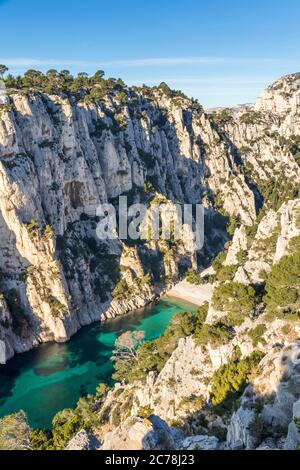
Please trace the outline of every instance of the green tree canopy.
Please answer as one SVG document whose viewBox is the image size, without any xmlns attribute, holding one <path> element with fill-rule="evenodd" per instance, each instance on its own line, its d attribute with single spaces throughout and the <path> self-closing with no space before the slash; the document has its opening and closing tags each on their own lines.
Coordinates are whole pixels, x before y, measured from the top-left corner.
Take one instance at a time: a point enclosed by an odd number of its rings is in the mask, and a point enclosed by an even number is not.
<svg viewBox="0 0 300 470">
<path fill-rule="evenodd" d="M 7 66 L 3 64 L 0 64 L 0 77 L 3 78 L 3 75 L 9 70 Z"/>
<path fill-rule="evenodd" d="M 264 300 L 268 308 L 273 308 L 284 309 L 289 308 L 294 311 L 299 310 L 300 308 L 300 252 L 297 252 L 290 256 L 285 256 L 277 263 L 273 266 L 267 280 L 266 287 L 266 293 Z"/>
<path fill-rule="evenodd" d="M 215 288 L 212 300 L 213 306 L 216 309 L 228 313 L 228 322 L 233 325 L 237 325 L 242 323 L 245 317 L 249 315 L 254 308 L 256 303 L 256 293 L 254 288 L 237 282 L 231 282 L 223 284 Z"/>
</svg>

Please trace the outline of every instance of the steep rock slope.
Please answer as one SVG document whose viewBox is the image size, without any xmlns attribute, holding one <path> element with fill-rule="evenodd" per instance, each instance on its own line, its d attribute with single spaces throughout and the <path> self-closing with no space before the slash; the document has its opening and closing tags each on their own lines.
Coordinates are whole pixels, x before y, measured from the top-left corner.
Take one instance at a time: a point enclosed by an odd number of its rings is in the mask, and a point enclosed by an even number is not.
<svg viewBox="0 0 300 470">
<path fill-rule="evenodd" d="M 207 253 L 213 254 L 226 241 L 226 234 L 218 226 L 218 217 L 212 207 L 215 188 L 224 187 L 221 199 L 228 214 L 238 214 L 246 224 L 251 224 L 256 217 L 253 192 L 245 180 L 242 169 L 237 163 L 234 149 L 226 143 L 199 106 L 185 97 L 169 98 L 159 89 L 144 97 L 143 90 L 134 91 L 124 86 L 123 97 L 120 103 L 119 93 L 111 91 L 101 102 L 87 104 L 72 97 L 9 91 L 8 104 L 2 106 L 0 128 L 0 175 L 1 289 L 3 293 L 2 303 L 1 342 L 2 361 L 43 341 L 53 340 L 64 341 L 82 325 L 98 320 L 105 312 L 110 316 L 141 306 L 154 297 L 153 283 L 166 284 L 166 280 L 153 272 L 150 265 L 156 265 L 156 271 L 162 271 L 171 282 L 178 274 L 178 262 L 183 270 L 193 263 L 193 254 L 169 252 L 168 260 L 159 242 L 155 246 L 132 247 L 130 256 L 131 286 L 140 277 L 139 294 L 134 293 L 121 302 L 112 302 L 111 293 L 123 276 L 122 267 L 127 265 L 124 244 L 118 240 L 103 242 L 96 237 L 97 218 L 96 213 L 97 206 L 108 201 L 116 204 L 118 195 L 127 195 L 130 202 L 149 202 L 158 194 L 162 194 L 168 202 L 199 203 L 207 193 L 206 212 L 211 228 L 208 234 Z M 226 189 L 222 183 L 230 180 L 232 187 Z"/>
<path fill-rule="evenodd" d="M 1 105 L 0 136 L 0 242 L 1 276 L 0 346 L 1 362 L 44 341 L 65 341 L 83 325 L 102 318 L 114 316 L 144 305 L 191 267 L 202 266 L 219 252 L 228 238 L 225 231 L 227 216 L 242 225 L 240 231 L 255 225 L 258 211 L 263 205 L 260 217 L 268 210 L 278 211 L 282 202 L 296 197 L 300 179 L 298 142 L 299 124 L 298 106 L 299 76 L 294 74 L 280 80 L 266 90 L 253 109 L 207 115 L 198 103 L 164 87 L 131 89 L 122 84 L 116 84 L 98 101 L 88 101 L 71 93 L 49 94 L 32 90 L 8 89 L 6 103 Z M 184 246 L 159 240 L 146 243 L 125 243 L 119 240 L 100 241 L 96 234 L 98 219 L 96 211 L 99 204 L 111 202 L 117 207 L 118 195 L 128 195 L 128 203 L 141 202 L 149 205 L 160 197 L 162 202 L 203 203 L 205 208 L 206 234 L 204 249 L 197 256 Z M 267 213 L 266 227 L 273 213 Z M 292 185 L 284 184 L 287 177 Z M 239 277 L 247 275 L 239 271 Z"/>
<path fill-rule="evenodd" d="M 119 443 L 123 440 L 126 446 L 130 445 L 124 432 L 129 414 L 132 418 L 158 416 L 170 425 L 168 433 L 172 435 L 177 432 L 169 447 L 184 449 L 188 440 L 190 449 L 197 449 L 202 441 L 204 449 L 294 449 L 299 446 L 300 352 L 300 307 L 299 246 L 300 222 L 300 199 L 285 203 L 275 215 L 283 222 L 288 212 L 291 223 L 282 225 L 281 229 L 276 226 L 272 249 L 263 265 L 267 278 L 273 276 L 277 266 L 288 258 L 291 271 L 296 272 L 297 298 L 284 309 L 279 306 L 277 294 L 281 289 L 280 282 L 276 287 L 276 296 L 271 303 L 265 296 L 261 304 L 259 299 L 265 280 L 253 278 L 247 258 L 240 262 L 234 278 L 222 281 L 218 280 L 218 275 L 226 266 L 226 257 L 213 285 L 215 291 L 225 286 L 234 285 L 250 287 L 256 285 L 258 297 L 255 306 L 248 306 L 230 318 L 233 312 L 229 305 L 221 311 L 216 309 L 214 303 L 217 297 L 213 296 L 209 306 L 205 322 L 200 331 L 196 329 L 193 335 L 180 338 L 177 346 L 160 371 L 154 370 L 147 374 L 140 380 L 129 381 L 128 385 L 117 383 L 101 404 L 99 414 L 99 425 L 94 428 L 106 445 L 114 447 L 116 435 Z M 262 220 L 257 226 L 251 249 L 252 254 L 256 253 L 256 237 L 268 247 L 270 231 L 263 232 L 266 223 Z M 238 228 L 228 251 L 231 258 L 242 228 Z M 294 252 L 298 257 L 298 272 L 293 260 Z M 247 272 L 248 276 L 238 278 L 240 272 Z M 289 295 L 286 287 L 284 295 L 284 303 Z M 229 330 L 224 337 L 224 324 Z M 267 280 L 267 291 L 270 296 L 270 288 Z M 147 429 L 143 429 L 143 436 L 147 435 Z M 220 337 L 220 323 L 223 333 Z M 148 364 L 146 355 L 144 365 Z"/>
</svg>

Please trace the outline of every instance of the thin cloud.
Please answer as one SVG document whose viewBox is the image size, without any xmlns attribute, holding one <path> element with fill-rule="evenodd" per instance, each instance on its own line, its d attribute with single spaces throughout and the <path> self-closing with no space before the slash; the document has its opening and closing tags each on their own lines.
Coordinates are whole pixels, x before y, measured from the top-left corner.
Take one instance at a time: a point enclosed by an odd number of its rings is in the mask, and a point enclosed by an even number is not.
<svg viewBox="0 0 300 470">
<path fill-rule="evenodd" d="M 147 58 L 123 60 L 101 61 L 92 61 L 53 59 L 16 58 L 0 58 L 0 62 L 12 67 L 54 66 L 72 67 L 153 67 L 157 66 L 164 67 L 183 65 L 192 65 L 196 66 L 203 65 L 248 65 L 254 64 L 269 65 L 298 65 L 300 60 L 287 60 L 271 58 L 249 58 L 227 57 L 178 57 L 176 58 Z"/>
</svg>

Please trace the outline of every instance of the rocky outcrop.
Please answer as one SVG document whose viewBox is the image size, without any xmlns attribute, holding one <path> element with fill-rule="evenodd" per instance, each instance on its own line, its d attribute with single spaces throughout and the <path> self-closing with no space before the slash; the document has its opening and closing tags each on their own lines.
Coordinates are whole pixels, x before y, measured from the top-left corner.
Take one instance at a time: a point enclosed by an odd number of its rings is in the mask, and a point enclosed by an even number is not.
<svg viewBox="0 0 300 470">
<path fill-rule="evenodd" d="M 155 416 L 152 416 L 147 419 L 140 418 L 135 416 L 131 416 L 113 431 L 105 435 L 104 441 L 100 450 L 143 450 L 168 450 L 173 449 L 175 445 L 171 429 L 163 420 Z"/>
<path fill-rule="evenodd" d="M 295 449 L 299 440 L 297 424 L 299 397 L 299 349 L 300 345 L 299 340 L 277 352 L 270 351 L 262 360 L 259 366 L 260 372 L 254 380 L 253 385 L 246 389 L 240 402 L 241 406 L 232 416 L 227 435 L 227 446 L 232 449 L 252 449 L 256 448 Z M 266 437 L 270 440 L 265 441 Z"/>
<path fill-rule="evenodd" d="M 298 448 L 299 447 L 300 439 L 300 399 L 293 404 L 293 417 L 291 422 L 289 425 L 288 430 L 288 434 L 284 445 L 284 449 L 287 450 L 294 450 Z"/>
<path fill-rule="evenodd" d="M 257 101 L 254 109 L 258 111 L 269 112 L 273 114 L 285 115 L 290 113 L 294 116 L 297 115 L 298 109 L 300 102 L 300 74 L 296 73 L 282 78 L 278 80 L 268 87 L 262 94 Z"/>
<path fill-rule="evenodd" d="M 217 438 L 213 436 L 210 436 L 201 435 L 197 436 L 191 436 L 183 440 L 180 444 L 180 450 L 219 450 L 219 442 Z"/>
<path fill-rule="evenodd" d="M 296 198 L 285 203 L 276 212 L 272 209 L 268 210 L 263 218 L 257 225 L 252 227 L 255 231 L 253 236 L 247 235 L 246 227 L 243 225 L 236 229 L 232 240 L 228 248 L 224 265 L 233 265 L 237 266 L 234 280 L 245 284 L 261 282 L 270 271 L 272 265 L 277 262 L 284 256 L 290 253 L 290 244 L 294 238 L 299 236 L 300 232 L 300 199 Z"/>
<path fill-rule="evenodd" d="M 0 420 L 0 450 L 30 450 L 32 449 L 29 437 L 30 430 L 25 413 L 22 411 L 5 417 Z"/>
<path fill-rule="evenodd" d="M 199 435 L 185 437 L 183 432 L 171 427 L 159 417 L 153 415 L 146 419 L 133 416 L 129 417 L 113 431 L 106 434 L 100 450 L 175 450 L 216 450 L 220 448 L 220 444 L 217 438 L 213 436 Z"/>
<path fill-rule="evenodd" d="M 231 419 L 230 425 L 228 429 L 227 438 L 227 447 L 233 450 L 252 449 L 256 448 L 255 447 L 255 441 L 250 432 L 249 427 L 254 420 L 255 414 L 252 410 L 241 407 L 238 411 L 234 413 Z"/>
<path fill-rule="evenodd" d="M 99 450 L 101 444 L 97 439 L 97 438 L 90 433 L 88 433 L 84 430 L 80 430 L 69 442 L 67 445 L 65 450 L 74 451 L 74 450 L 78 451 L 83 450 Z"/>
</svg>

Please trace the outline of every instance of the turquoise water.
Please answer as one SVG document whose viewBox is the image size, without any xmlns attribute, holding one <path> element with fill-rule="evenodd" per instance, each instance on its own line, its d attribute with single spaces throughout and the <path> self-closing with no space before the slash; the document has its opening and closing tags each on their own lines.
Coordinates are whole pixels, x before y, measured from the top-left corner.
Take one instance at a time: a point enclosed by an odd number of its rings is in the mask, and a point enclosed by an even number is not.
<svg viewBox="0 0 300 470">
<path fill-rule="evenodd" d="M 51 343 L 42 345 L 35 350 L 16 356 L 4 366 L 0 366 L 0 417 L 23 409 L 27 413 L 30 425 L 37 428 L 45 428 L 50 426 L 53 416 L 59 411 L 68 407 L 73 407 L 81 396 L 94 392 L 99 383 L 112 383 L 111 375 L 113 371 L 113 365 L 110 359 L 116 338 L 123 332 L 129 330 L 144 330 L 147 340 L 155 339 L 164 332 L 172 317 L 176 312 L 195 311 L 196 307 L 191 304 L 177 300 L 169 299 L 162 299 L 159 303 L 106 322 L 93 324 L 80 330 L 69 342 L 62 344 Z"/>
</svg>

